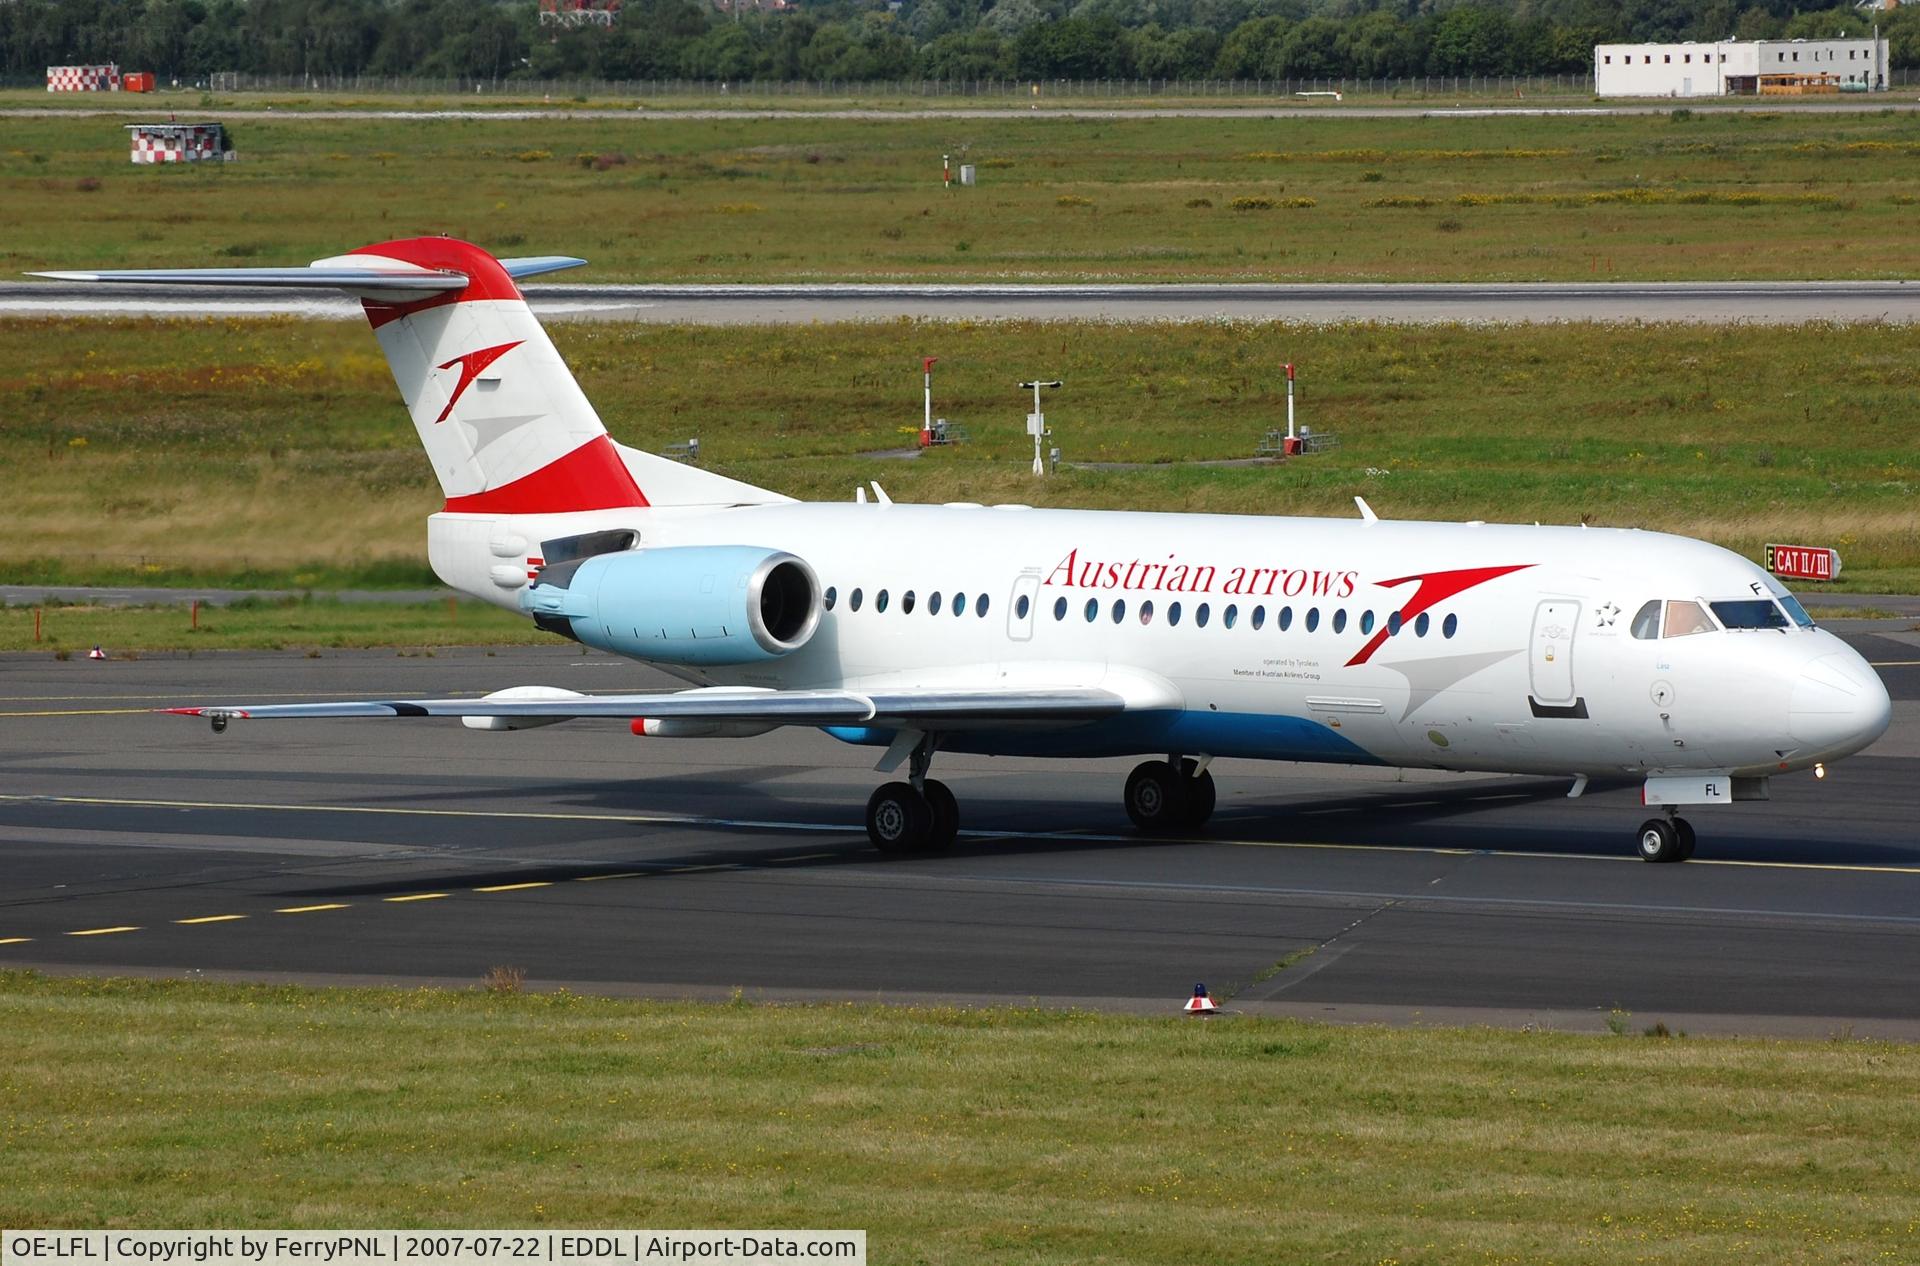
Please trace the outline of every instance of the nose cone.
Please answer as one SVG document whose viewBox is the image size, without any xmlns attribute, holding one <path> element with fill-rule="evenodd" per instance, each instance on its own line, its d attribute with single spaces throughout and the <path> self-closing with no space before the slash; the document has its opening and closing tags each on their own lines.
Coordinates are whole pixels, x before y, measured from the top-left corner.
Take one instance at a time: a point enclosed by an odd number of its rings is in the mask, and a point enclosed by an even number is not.
<svg viewBox="0 0 1920 1266">
<path fill-rule="evenodd" d="M 1791 696 L 1789 726 L 1793 738 L 1803 745 L 1802 756 L 1836 757 L 1859 751 L 1877 740 L 1887 730 L 1891 719 L 1891 700 L 1882 681 L 1866 662 L 1850 650 L 1827 655 L 1807 664 Z"/>
</svg>

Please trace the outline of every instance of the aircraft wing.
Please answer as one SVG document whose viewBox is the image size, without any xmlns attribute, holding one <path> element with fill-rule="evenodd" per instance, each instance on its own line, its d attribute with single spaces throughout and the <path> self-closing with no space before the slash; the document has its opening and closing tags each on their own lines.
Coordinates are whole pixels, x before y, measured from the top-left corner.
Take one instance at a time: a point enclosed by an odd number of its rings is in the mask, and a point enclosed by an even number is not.
<svg viewBox="0 0 1920 1266">
<path fill-rule="evenodd" d="M 205 717 L 221 730 L 229 720 L 428 717 L 468 717 L 547 722 L 585 718 L 686 719 L 811 726 L 846 725 L 955 729 L 1022 723 L 1075 723 L 1117 714 L 1127 709 L 1127 700 L 1113 691 L 1088 687 L 1065 688 L 825 690 L 696 689 L 682 692 L 594 695 L 552 690 L 503 692 L 497 696 L 474 699 L 375 700 L 286 704 L 232 704 L 163 709 L 166 713 Z"/>
</svg>

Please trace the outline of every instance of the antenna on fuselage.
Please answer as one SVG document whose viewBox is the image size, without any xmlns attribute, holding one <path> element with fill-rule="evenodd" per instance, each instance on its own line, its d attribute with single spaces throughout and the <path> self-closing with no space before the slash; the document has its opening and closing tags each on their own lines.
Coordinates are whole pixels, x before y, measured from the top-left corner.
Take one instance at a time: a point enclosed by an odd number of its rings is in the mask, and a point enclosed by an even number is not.
<svg viewBox="0 0 1920 1266">
<path fill-rule="evenodd" d="M 1362 496 L 1356 495 L 1354 500 L 1364 521 L 1370 523 L 1379 521 L 1377 515 Z"/>
</svg>

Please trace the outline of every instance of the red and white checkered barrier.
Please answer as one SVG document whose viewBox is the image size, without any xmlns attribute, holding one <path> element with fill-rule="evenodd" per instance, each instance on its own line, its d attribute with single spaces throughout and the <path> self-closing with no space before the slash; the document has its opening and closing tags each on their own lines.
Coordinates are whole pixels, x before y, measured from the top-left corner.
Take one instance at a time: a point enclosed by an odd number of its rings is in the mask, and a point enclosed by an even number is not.
<svg viewBox="0 0 1920 1266">
<path fill-rule="evenodd" d="M 131 135 L 130 161 L 135 164 L 150 164 L 204 161 L 219 161 L 231 158 L 231 151 L 222 148 L 219 125 L 134 125 L 129 127 Z"/>
<path fill-rule="evenodd" d="M 117 91 L 121 89 L 121 75 L 117 64 L 77 66 L 48 66 L 47 71 L 47 91 L 52 92 Z"/>
</svg>

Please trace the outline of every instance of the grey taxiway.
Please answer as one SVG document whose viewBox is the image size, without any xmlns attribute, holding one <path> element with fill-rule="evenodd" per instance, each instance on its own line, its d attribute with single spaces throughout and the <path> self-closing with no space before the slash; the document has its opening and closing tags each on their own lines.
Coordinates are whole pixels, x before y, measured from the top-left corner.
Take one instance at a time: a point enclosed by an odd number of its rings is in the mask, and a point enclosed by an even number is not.
<svg viewBox="0 0 1920 1266">
<path fill-rule="evenodd" d="M 19 655 L 0 662 L 0 966 L 325 981 L 476 983 L 492 966 L 520 967 L 534 984 L 653 995 L 1026 1002 L 1172 1012 L 1200 980 L 1237 1012 L 1422 1022 L 1467 1021 L 1599 1029 L 1620 1016 L 1703 1032 L 1920 1034 L 1920 636 L 1906 620 L 1862 624 L 1846 634 L 1889 682 L 1896 721 L 1881 743 L 1828 774 L 1777 779 L 1773 801 L 1699 813 L 1696 860 L 1655 867 L 1631 859 L 1629 834 L 1644 814 L 1632 789 L 1565 799 L 1566 781 L 1219 762 L 1220 810 L 1206 834 L 1188 841 L 1145 840 L 1132 834 L 1118 800 L 1128 761 L 1027 761 L 942 756 L 936 770 L 960 796 L 964 834 L 951 854 L 887 860 L 870 850 L 860 823 L 875 753 L 805 730 L 734 741 L 637 739 L 619 724 L 579 723 L 517 734 L 480 733 L 435 721 L 236 722 L 225 734 L 152 708 L 223 701 L 445 695 L 537 681 L 606 691 L 668 686 L 646 669 L 577 648 L 211 655 L 95 661 Z"/>
</svg>

